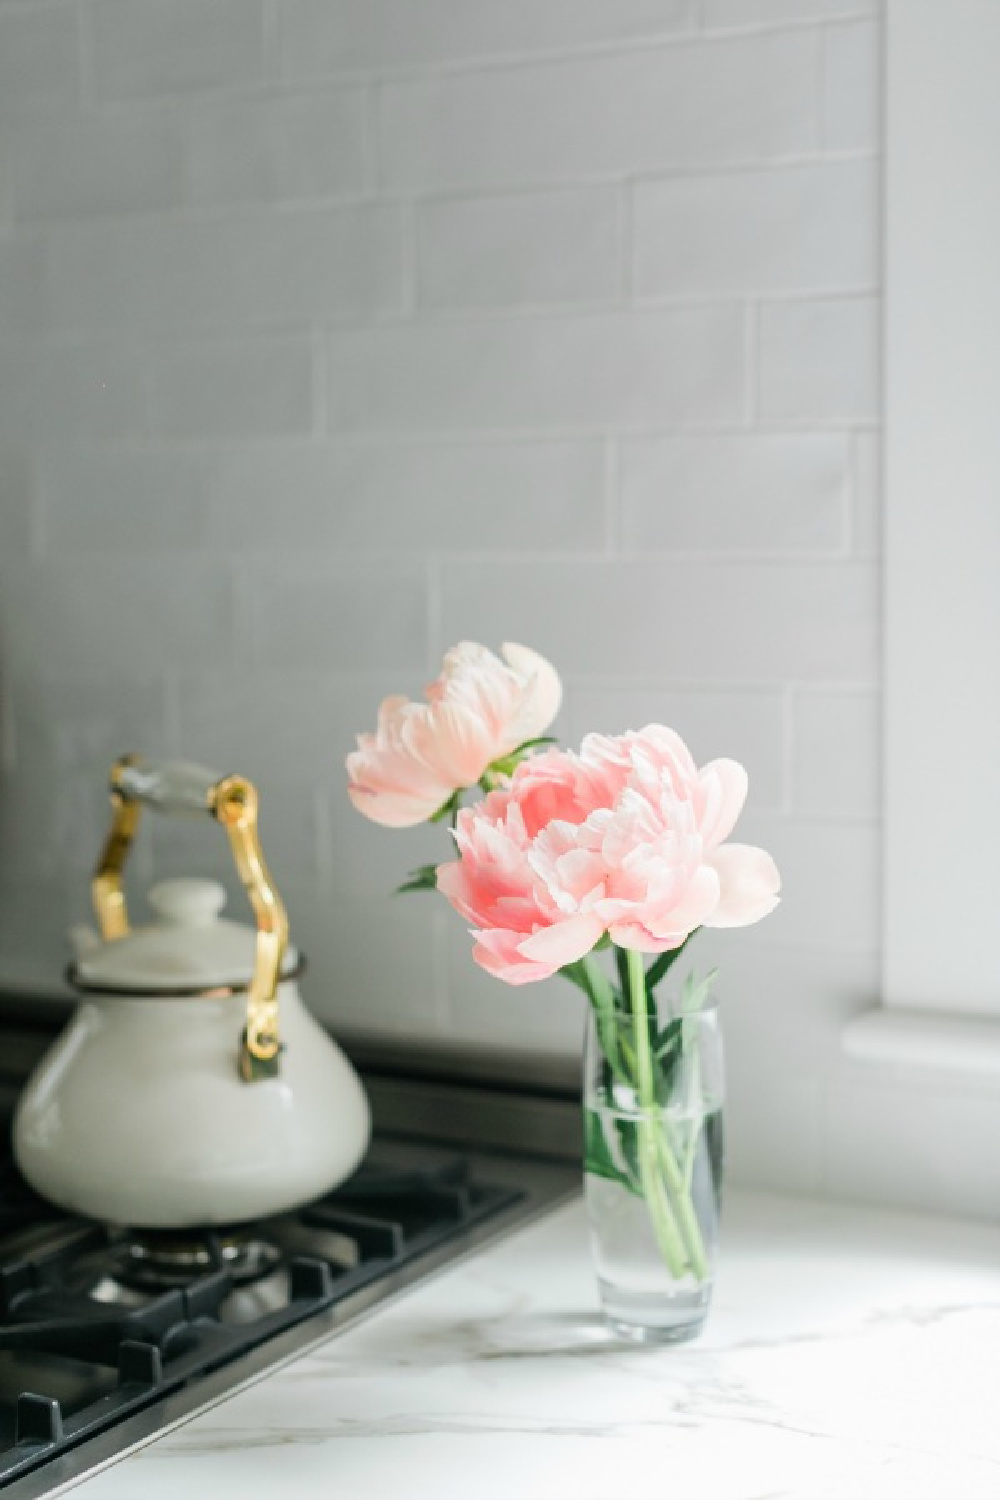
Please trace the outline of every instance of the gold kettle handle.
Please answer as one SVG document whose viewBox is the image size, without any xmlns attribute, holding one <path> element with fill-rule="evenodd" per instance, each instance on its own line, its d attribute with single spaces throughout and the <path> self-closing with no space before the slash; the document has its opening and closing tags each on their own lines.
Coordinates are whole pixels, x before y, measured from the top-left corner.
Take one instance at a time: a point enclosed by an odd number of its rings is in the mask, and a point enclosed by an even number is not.
<svg viewBox="0 0 1000 1500">
<path fill-rule="evenodd" d="M 254 972 L 247 993 L 247 1023 L 242 1035 L 239 1062 L 240 1076 L 247 1082 L 278 1075 L 281 1046 L 278 1022 L 277 988 L 288 939 L 287 914 L 266 867 L 257 832 L 258 794 L 252 783 L 238 774 L 221 777 L 201 767 L 185 763 L 152 761 L 131 754 L 117 759 L 110 773 L 111 827 L 91 883 L 92 901 L 103 938 L 112 942 L 130 931 L 121 875 L 138 826 L 140 808 L 144 804 L 166 814 L 211 815 L 226 829 L 239 875 L 247 891 L 257 922 Z"/>
</svg>

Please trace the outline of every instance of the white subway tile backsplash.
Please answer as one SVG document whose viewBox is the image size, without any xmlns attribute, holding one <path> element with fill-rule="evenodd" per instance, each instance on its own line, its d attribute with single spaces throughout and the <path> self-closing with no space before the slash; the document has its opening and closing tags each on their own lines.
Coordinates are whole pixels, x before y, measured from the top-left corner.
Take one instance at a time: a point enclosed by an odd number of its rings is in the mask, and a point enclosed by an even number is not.
<svg viewBox="0 0 1000 1500">
<path fill-rule="evenodd" d="M 12 442 L 0 444 L 0 556 L 20 555 L 25 557 L 31 552 L 33 536 L 33 518 L 37 501 L 37 482 L 34 457 L 29 447 Z"/>
<path fill-rule="evenodd" d="M 89 872 L 106 826 L 106 768 L 125 749 L 192 757 L 260 783 L 264 845 L 310 965 L 305 997 L 330 1025 L 523 1054 L 579 1053 L 582 998 L 563 982 L 510 990 L 475 969 L 463 923 L 434 897 L 397 901 L 388 894 L 412 866 L 448 857 L 443 829 L 381 830 L 350 808 L 342 761 L 389 692 L 418 695 L 452 641 L 520 639 L 548 653 L 567 682 L 560 739 L 665 720 L 686 735 L 699 761 L 730 754 L 747 764 L 751 794 L 737 836 L 773 849 L 785 880 L 784 904 L 758 931 L 700 935 L 695 965 L 717 963 L 729 1051 L 733 1176 L 779 1188 L 817 1188 L 837 1113 L 822 1108 L 845 1020 L 877 994 L 879 572 L 877 214 L 878 17 L 872 0 L 216 0 L 0 0 L 0 868 L 18 868 L 17 890 L 0 890 L 0 984 L 59 985 L 66 916 L 86 919 Z M 154 875 L 200 869 L 224 876 L 238 916 L 246 904 L 218 835 L 161 821 L 147 828 L 133 856 L 137 895 Z M 846 1192 L 869 1171 L 835 1152 L 827 1181 Z"/>
<path fill-rule="evenodd" d="M 375 728 L 378 705 L 391 691 L 419 697 L 426 674 L 423 669 L 395 670 L 383 667 L 367 677 L 350 670 L 347 676 L 325 666 L 305 670 L 291 659 L 263 667 L 256 658 L 242 663 L 236 672 L 227 664 L 202 663 L 197 670 L 177 673 L 174 685 L 177 742 L 173 752 L 206 764 L 232 766 L 259 780 L 262 788 L 297 777 L 301 784 L 328 791 L 338 785 L 346 804 L 344 758 L 355 746 L 357 733 Z M 306 717 L 310 729 L 297 735 L 290 747 L 290 733 Z M 370 827 L 360 815 L 347 806 L 359 826 Z M 350 888 L 350 869 L 343 871 Z"/>
<path fill-rule="evenodd" d="M 634 188 L 635 288 L 639 297 L 811 291 L 873 288 L 877 281 L 877 167 L 871 160 L 818 163 L 763 171 L 641 182 Z"/>
<path fill-rule="evenodd" d="M 824 1120 L 825 1156 L 824 1190 L 832 1194 L 894 1207 L 933 1209 L 934 1213 L 982 1216 L 995 1221 L 997 1210 L 995 1177 L 983 1169 L 984 1143 L 992 1141 L 996 1130 L 997 1098 L 936 1084 L 914 1089 L 911 1080 L 879 1068 L 845 1068 L 829 1091 Z"/>
<path fill-rule="evenodd" d="M 332 426 L 345 431 L 393 431 L 656 425 L 723 422 L 738 419 L 744 398 L 742 358 L 743 322 L 739 308 L 705 307 L 643 313 L 614 313 L 535 320 L 474 322 L 334 333 L 329 376 Z"/>
<path fill-rule="evenodd" d="M 331 759 L 327 800 L 326 826 L 329 834 L 328 862 L 331 868 L 331 886 L 333 891 L 353 895 L 366 895 L 388 902 L 410 872 L 424 865 L 441 862 L 452 856 L 449 837 L 441 827 L 423 824 L 411 829 L 389 830 L 367 821 L 351 805 L 346 795 L 346 778 L 342 757 Z M 430 925 L 438 899 L 429 894 L 424 897 L 426 920 Z M 367 719 L 359 719 L 356 727 L 374 728 L 375 718 L 371 713 Z M 413 893 L 418 902 L 423 893 Z"/>
<path fill-rule="evenodd" d="M 80 552 L 153 553 L 197 552 L 203 549 L 207 533 L 204 468 L 200 455 L 182 451 L 166 455 L 141 449 L 114 451 L 75 446 L 52 447 L 41 459 L 41 481 L 44 498 L 44 535 L 47 552 L 55 556 Z"/>
<path fill-rule="evenodd" d="M 106 838 L 110 819 L 107 785 L 110 766 L 121 754 L 142 751 L 156 756 L 165 750 L 165 696 L 159 674 L 108 673 L 102 659 L 96 659 L 76 677 L 47 675 L 47 663 L 17 676 L 11 688 L 15 728 L 14 775 L 5 782 L 0 802 L 0 837 L 8 865 L 30 877 L 52 879 L 74 871 L 79 882 L 78 903 L 87 905 L 89 871 L 94 866 Z M 139 870 L 147 867 L 142 849 L 137 848 Z"/>
<path fill-rule="evenodd" d="M 76 7 L 45 8 L 32 7 L 0 13 L 0 114 L 28 105 L 38 108 L 56 105 L 72 106 L 79 98 L 79 62 L 78 17 Z"/>
<path fill-rule="evenodd" d="M 284 667 L 352 673 L 391 672 L 424 670 L 427 660 L 428 611 L 424 567 L 420 562 L 373 562 L 362 571 L 348 561 L 278 557 L 268 561 L 243 562 L 240 579 L 250 635 L 244 646 L 245 659 L 263 667 Z"/>
<path fill-rule="evenodd" d="M 625 439 L 620 446 L 619 471 L 623 547 L 631 550 L 698 551 L 791 553 L 835 551 L 844 546 L 851 471 L 850 439 L 845 435 L 806 433 L 739 433 Z"/>
<path fill-rule="evenodd" d="M 880 110 L 883 85 L 880 73 L 879 23 L 873 19 L 832 27 L 826 32 L 824 66 L 824 143 L 827 150 L 870 150 L 877 147 L 880 137 Z"/>
<path fill-rule="evenodd" d="M 828 20 L 875 10 L 881 0 L 704 0 L 703 18 L 706 29 L 742 27 Z"/>
<path fill-rule="evenodd" d="M 10 874 L 4 869 L 0 874 L 0 950 L 3 954 L 4 987 L 14 991 L 20 987 L 49 996 L 70 994 L 63 978 L 69 955 L 66 934 L 71 918 L 71 888 L 61 879 L 30 879 L 20 873 Z"/>
<path fill-rule="evenodd" d="M 53 232 L 47 251 L 47 318 L 54 329 L 171 331 L 177 328 L 223 327 L 240 330 L 362 317 L 396 308 L 401 297 L 402 267 L 398 210 L 392 205 L 361 205 L 319 210 L 244 210 L 225 217 L 96 225 Z"/>
<path fill-rule="evenodd" d="M 856 950 L 841 944 L 832 931 L 827 946 L 803 951 L 771 945 L 772 921 L 769 917 L 758 928 L 700 932 L 684 954 L 699 973 L 719 968 L 713 988 L 718 1000 L 731 1078 L 742 1077 L 749 1093 L 753 1078 L 767 1072 L 771 1060 L 780 1057 L 788 1076 L 821 1076 L 830 1071 L 831 1060 L 840 1059 L 842 1032 L 850 1020 L 871 1006 L 881 986 L 880 957 L 877 950 Z M 742 837 L 742 825 L 738 823 L 736 837 Z"/>
<path fill-rule="evenodd" d="M 265 97 L 237 103 L 207 103 L 199 106 L 188 119 L 187 186 L 193 203 L 217 205 L 247 201 L 309 200 L 361 194 L 366 182 L 365 97 L 359 89 L 297 97 Z"/>
<path fill-rule="evenodd" d="M 879 304 L 875 298 L 848 298 L 835 300 L 794 302 L 764 305 L 760 315 L 760 407 L 763 420 L 804 424 L 876 423 L 880 412 L 879 359 Z"/>
<path fill-rule="evenodd" d="M 793 764 L 795 768 L 794 803 L 796 813 L 867 818 L 878 818 L 881 808 L 880 770 L 881 758 L 881 703 L 875 693 L 829 693 L 812 691 L 795 694 Z"/>
<path fill-rule="evenodd" d="M 655 558 L 545 561 L 522 557 L 468 565 L 443 561 L 441 645 L 464 636 L 481 639 L 518 639 L 532 643 L 572 678 L 600 677 L 629 682 L 650 678 L 669 684 L 767 684 L 784 680 L 875 682 L 879 664 L 879 578 L 874 565 L 837 563 L 761 564 Z"/>
<path fill-rule="evenodd" d="M 303 995 L 311 1010 L 328 1024 L 336 1037 L 340 1029 L 386 1035 L 406 1036 L 426 1043 L 434 1034 L 441 1001 L 435 958 L 434 927 L 425 905 L 417 899 L 331 896 L 317 890 L 315 885 L 301 881 L 290 884 L 282 893 L 287 905 L 294 939 L 307 957 L 308 971 L 303 980 Z"/>
<path fill-rule="evenodd" d="M 209 650 L 220 660 L 232 660 L 236 634 L 230 586 L 216 563 L 201 559 L 188 559 L 182 569 L 170 558 L 132 558 L 126 567 L 115 557 L 82 556 L 10 566 L 0 557 L 0 609 L 2 613 L 5 667 L 30 680 L 43 671 L 55 680 L 90 679 L 100 676 L 143 676 L 151 680 L 165 669 L 199 665 Z"/>
<path fill-rule="evenodd" d="M 417 282 L 419 303 L 431 308 L 609 301 L 616 297 L 621 283 L 620 191 L 611 185 L 483 198 L 461 198 L 427 202 L 419 207 L 417 225 Z"/>
<path fill-rule="evenodd" d="M 425 444 L 354 442 L 328 447 L 287 445 L 255 451 L 235 448 L 201 454 L 201 487 L 208 497 L 210 535 L 215 544 L 239 550 L 430 554 L 493 550 L 501 526 L 505 546 L 560 553 L 601 549 L 605 526 L 605 455 L 600 441 L 575 442 Z"/>
<path fill-rule="evenodd" d="M 308 434 L 313 428 L 315 400 L 315 354 L 312 342 L 305 337 L 187 346 L 169 346 L 160 351 L 152 363 L 151 394 L 151 422 L 157 434 L 182 438 L 243 437 L 250 440 L 279 435 Z"/>
<path fill-rule="evenodd" d="M 880 556 L 882 552 L 882 446 L 879 434 L 874 432 L 859 432 L 854 435 L 854 489 L 852 519 L 852 549 L 858 556 Z"/>
<path fill-rule="evenodd" d="M 490 187 L 631 174 L 670 166 L 685 167 L 771 159 L 814 151 L 819 143 L 819 34 L 785 33 L 578 59 L 480 73 L 386 83 L 381 93 L 381 142 L 384 185 L 395 190 L 431 191 L 461 186 Z"/>
<path fill-rule="evenodd" d="M 782 904 L 767 918 L 766 938 L 767 944 L 811 950 L 835 948 L 845 953 L 876 954 L 881 941 L 880 831 L 874 824 L 809 821 L 805 812 L 789 821 L 751 810 L 740 820 L 739 841 L 766 848 L 775 859 L 782 878 Z"/>
<path fill-rule="evenodd" d="M 679 688 L 666 681 L 660 687 L 589 686 L 569 682 L 569 742 L 576 747 L 587 733 L 620 734 L 653 723 L 665 723 L 682 735 L 699 765 L 723 756 L 736 759 L 746 767 L 749 777 L 751 807 L 764 810 L 779 810 L 786 799 L 785 707 L 783 694 L 775 690 L 744 691 L 730 690 L 707 691 Z"/>
<path fill-rule="evenodd" d="M 11 148 L 15 216 L 23 220 L 75 219 L 122 212 L 164 210 L 180 202 L 181 141 L 177 120 L 159 112 L 138 116 L 124 128 L 121 120 L 82 118 L 59 113 L 16 135 Z"/>
<path fill-rule="evenodd" d="M 745 1074 L 739 1055 L 727 1062 L 726 1135 L 726 1179 L 733 1184 L 757 1189 L 816 1195 L 820 1187 L 823 1160 L 822 1113 L 822 1091 L 818 1079 L 804 1074 L 768 1076 L 766 1103 L 761 1103 L 761 1073 Z M 732 1059 L 732 1048 L 727 1048 L 727 1060 Z"/>
<path fill-rule="evenodd" d="M 278 0 L 277 19 L 282 74 L 292 78 L 310 78 L 343 71 L 436 67 L 461 61 L 643 39 L 669 38 L 697 25 L 698 0 L 503 0 L 384 0 Z"/>
<path fill-rule="evenodd" d="M 0 332 L 5 338 L 12 332 L 28 338 L 36 331 L 41 311 L 41 269 L 38 243 L 33 236 L 18 235 L 7 239 L 0 239 Z"/>
<path fill-rule="evenodd" d="M 60 441 L 107 442 L 139 438 L 145 429 L 146 411 L 142 364 L 134 345 L 91 340 L 82 342 L 43 344 L 15 344 L 9 340 L 0 345 L 0 438 L 29 439 L 42 447 L 56 438 Z"/>
<path fill-rule="evenodd" d="M 136 100 L 157 94 L 258 84 L 262 81 L 264 40 L 263 0 L 215 0 L 207 7 L 198 0 L 96 0 L 91 12 L 94 89 L 99 101 Z"/>
<path fill-rule="evenodd" d="M 576 987 L 560 977 L 524 986 L 508 986 L 486 974 L 472 959 L 473 940 L 461 918 L 447 907 L 443 914 L 446 925 L 445 940 L 449 1034 L 462 1037 L 466 1043 L 484 1050 L 578 1055 L 582 1050 L 585 1024 L 585 999 Z"/>
</svg>

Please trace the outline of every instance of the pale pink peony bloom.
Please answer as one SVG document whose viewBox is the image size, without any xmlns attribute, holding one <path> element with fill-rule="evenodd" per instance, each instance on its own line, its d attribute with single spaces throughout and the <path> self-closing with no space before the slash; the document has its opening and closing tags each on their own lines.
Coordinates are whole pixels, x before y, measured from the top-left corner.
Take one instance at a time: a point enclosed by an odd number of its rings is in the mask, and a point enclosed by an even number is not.
<svg viewBox="0 0 1000 1500">
<path fill-rule="evenodd" d="M 587 736 L 578 755 L 550 750 L 519 766 L 510 784 L 459 815 L 455 836 L 460 859 L 437 870 L 437 884 L 457 911 L 473 925 L 476 961 L 490 973 L 514 985 L 544 978 L 585 955 L 606 932 L 617 946 L 653 953 L 676 949 L 698 927 L 747 926 L 777 906 L 780 880 L 772 859 L 761 849 L 725 842 L 743 807 L 747 789 L 746 771 L 734 760 L 715 760 L 699 770 L 678 734 L 654 724 L 639 732 L 615 737 Z"/>
<path fill-rule="evenodd" d="M 380 706 L 376 732 L 358 736 L 358 749 L 347 756 L 348 793 L 355 807 L 371 820 L 389 827 L 408 827 L 429 819 L 459 788 L 475 785 L 491 763 L 508 755 L 526 741 L 542 735 L 552 723 L 561 702 L 562 690 L 559 676 L 547 660 L 525 647 L 509 643 L 502 645 L 503 661 L 482 645 L 464 641 L 447 652 L 439 678 L 426 689 L 427 703 L 412 702 L 403 697 L 389 697 Z"/>
</svg>

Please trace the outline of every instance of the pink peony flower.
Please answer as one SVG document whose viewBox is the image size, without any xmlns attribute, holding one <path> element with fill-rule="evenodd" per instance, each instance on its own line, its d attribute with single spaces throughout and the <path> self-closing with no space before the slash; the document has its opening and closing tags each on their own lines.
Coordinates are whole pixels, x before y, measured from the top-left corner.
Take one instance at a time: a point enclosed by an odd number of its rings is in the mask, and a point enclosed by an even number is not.
<svg viewBox="0 0 1000 1500">
<path fill-rule="evenodd" d="M 744 804 L 748 781 L 743 767 L 731 760 L 717 759 L 699 770 L 681 738 L 673 730 L 654 725 L 619 737 L 587 736 L 578 755 L 551 750 L 519 765 L 509 785 L 459 814 L 455 834 L 460 860 L 438 867 L 437 886 L 474 929 L 476 962 L 493 975 L 515 985 L 545 978 L 585 955 L 605 933 L 620 947 L 653 953 L 676 949 L 698 926 L 729 927 L 753 924 L 777 906 L 780 880 L 772 859 L 762 849 L 726 842 Z"/>
<path fill-rule="evenodd" d="M 355 807 L 373 821 L 391 827 L 408 827 L 429 819 L 458 789 L 475 785 L 491 763 L 509 755 L 520 745 L 543 734 L 557 714 L 562 694 L 560 679 L 549 661 L 525 647 L 508 643 L 501 646 L 504 661 L 477 643 L 463 642 L 447 652 L 439 678 L 426 689 L 427 703 L 414 703 L 401 696 L 386 698 L 380 706 L 376 733 L 359 735 L 357 750 L 348 755 L 349 795 Z"/>
</svg>

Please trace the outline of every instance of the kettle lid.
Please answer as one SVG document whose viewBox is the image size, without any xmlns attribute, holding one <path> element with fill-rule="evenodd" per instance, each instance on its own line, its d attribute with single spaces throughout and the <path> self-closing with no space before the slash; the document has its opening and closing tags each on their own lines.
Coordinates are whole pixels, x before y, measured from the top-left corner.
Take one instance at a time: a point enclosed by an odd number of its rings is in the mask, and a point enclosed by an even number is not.
<svg viewBox="0 0 1000 1500">
<path fill-rule="evenodd" d="M 178 878 L 159 881 L 147 894 L 157 919 L 146 925 L 130 929 L 123 938 L 89 943 L 70 970 L 70 983 L 84 990 L 151 995 L 194 994 L 210 991 L 246 989 L 255 970 L 256 929 L 220 917 L 227 898 L 225 888 L 217 881 L 200 878 Z M 282 964 L 281 978 L 289 977 L 300 968 L 298 953 L 289 945 Z"/>
</svg>

